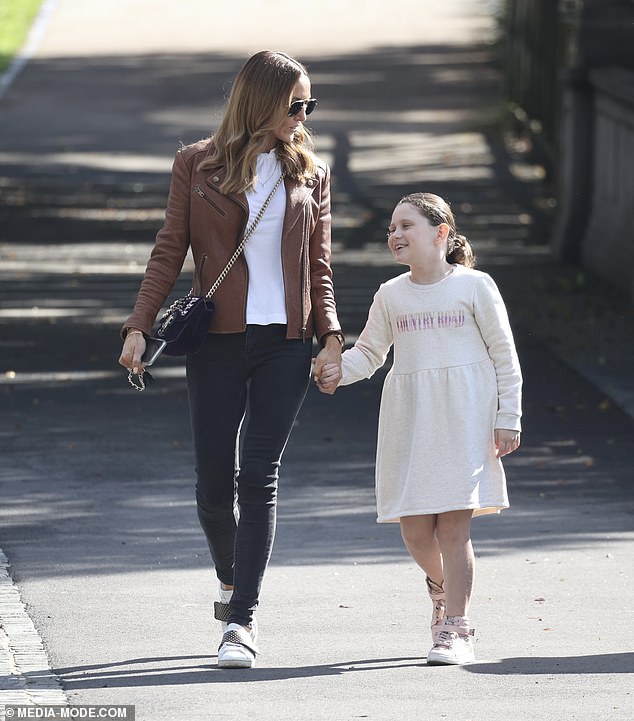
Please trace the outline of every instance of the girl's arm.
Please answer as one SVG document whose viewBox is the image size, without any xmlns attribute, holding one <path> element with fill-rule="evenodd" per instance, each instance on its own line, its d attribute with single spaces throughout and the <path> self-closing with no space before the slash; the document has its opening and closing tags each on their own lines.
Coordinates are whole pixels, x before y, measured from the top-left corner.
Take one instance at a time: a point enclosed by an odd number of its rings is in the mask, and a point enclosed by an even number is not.
<svg viewBox="0 0 634 721">
<path fill-rule="evenodd" d="M 365 326 L 354 346 L 350 349 L 345 351 L 342 356 L 342 377 L 338 385 L 347 385 L 372 376 L 376 370 L 383 366 L 393 342 L 393 335 L 388 313 L 380 288 L 375 295 L 369 311 L 368 318 Z"/>
<path fill-rule="evenodd" d="M 372 376 L 374 372 L 384 364 L 393 341 L 392 331 L 387 310 L 380 289 L 375 295 L 368 315 L 368 319 L 364 328 L 354 346 L 343 353 L 341 357 L 341 369 L 336 363 L 326 363 L 319 370 L 315 369 L 314 378 L 320 391 L 332 395 L 335 391 L 338 385 L 347 385 Z"/>
<path fill-rule="evenodd" d="M 366 324 L 355 345 L 350 349 L 345 351 L 341 357 L 341 370 L 336 363 L 325 363 L 319 370 L 315 369 L 314 378 L 320 391 L 332 395 L 335 391 L 338 385 L 347 385 L 369 377 L 384 364 L 393 341 L 392 331 L 387 310 L 380 289 L 378 290 L 370 308 Z"/>
<path fill-rule="evenodd" d="M 476 286 L 474 298 L 474 308 L 475 318 L 494 365 L 497 379 L 498 399 L 498 409 L 495 428 L 519 432 L 521 428 L 521 399 L 522 375 L 506 308 L 497 286 L 491 277 L 485 274 Z"/>
</svg>

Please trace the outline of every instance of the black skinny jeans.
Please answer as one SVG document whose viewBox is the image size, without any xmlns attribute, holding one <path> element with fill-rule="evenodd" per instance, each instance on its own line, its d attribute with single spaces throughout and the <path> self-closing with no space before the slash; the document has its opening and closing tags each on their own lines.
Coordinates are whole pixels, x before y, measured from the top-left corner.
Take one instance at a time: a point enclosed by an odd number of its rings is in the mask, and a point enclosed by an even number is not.
<svg viewBox="0 0 634 721">
<path fill-rule="evenodd" d="M 243 334 L 210 334 L 199 352 L 186 358 L 187 382 L 196 461 L 196 495 L 198 516 L 209 546 L 219 580 L 233 587 L 230 622 L 248 626 L 257 607 L 263 575 L 270 557 L 275 533 L 278 473 L 282 455 L 298 412 L 308 389 L 312 351 L 312 341 L 286 340 L 286 325 L 273 324 L 265 326 L 249 325 Z"/>
</svg>

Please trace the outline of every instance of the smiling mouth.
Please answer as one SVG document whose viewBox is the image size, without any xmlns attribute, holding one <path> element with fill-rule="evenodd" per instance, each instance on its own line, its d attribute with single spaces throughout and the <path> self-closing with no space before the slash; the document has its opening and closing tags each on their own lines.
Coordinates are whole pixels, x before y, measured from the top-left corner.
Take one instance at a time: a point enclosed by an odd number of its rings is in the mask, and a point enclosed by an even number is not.
<svg viewBox="0 0 634 721">
<path fill-rule="evenodd" d="M 397 244 L 394 246 L 394 250 L 395 252 L 407 247 L 406 245 L 402 244 Z"/>
</svg>

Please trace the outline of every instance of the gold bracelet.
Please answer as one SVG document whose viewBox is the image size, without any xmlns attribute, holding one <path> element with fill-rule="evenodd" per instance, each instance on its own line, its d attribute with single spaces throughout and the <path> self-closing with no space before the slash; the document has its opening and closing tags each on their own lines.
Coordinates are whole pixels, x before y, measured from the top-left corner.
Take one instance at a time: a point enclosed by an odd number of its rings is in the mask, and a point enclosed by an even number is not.
<svg viewBox="0 0 634 721">
<path fill-rule="evenodd" d="M 138 330 L 128 330 L 126 334 L 126 338 L 131 335 L 135 334 L 139 334 L 144 335 L 142 331 Z"/>
</svg>

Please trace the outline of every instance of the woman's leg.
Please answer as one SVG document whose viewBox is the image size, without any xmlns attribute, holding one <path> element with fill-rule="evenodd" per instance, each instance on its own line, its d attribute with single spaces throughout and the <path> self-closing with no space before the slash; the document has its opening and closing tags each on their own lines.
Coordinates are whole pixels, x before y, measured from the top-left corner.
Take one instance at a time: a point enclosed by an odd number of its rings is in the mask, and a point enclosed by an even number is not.
<svg viewBox="0 0 634 721">
<path fill-rule="evenodd" d="M 245 365 L 246 333 L 233 334 L 211 334 L 199 352 L 187 358 L 187 381 L 192 429 L 196 462 L 196 496 L 198 516 L 209 546 L 219 580 L 226 586 L 232 586 L 234 577 L 234 553 L 236 526 L 235 501 L 236 446 L 239 429 L 245 413 L 248 381 Z"/>
<path fill-rule="evenodd" d="M 439 514 L 437 518 L 436 532 L 443 561 L 444 583 L 447 605 L 446 610 L 447 616 L 459 616 L 463 617 L 467 615 L 473 586 L 475 561 L 470 534 L 472 510 L 458 510 Z"/>
<path fill-rule="evenodd" d="M 249 326 L 247 332 L 246 365 L 250 379 L 247 416 L 242 434 L 243 438 L 240 469 L 237 478 L 239 515 L 235 549 L 234 588 L 232 597 L 230 622 L 246 626 L 251 622 L 253 613 L 257 606 L 262 580 L 271 552 L 275 532 L 278 473 L 282 455 L 309 385 L 312 343 L 285 339 L 286 327 L 279 325 Z"/>
</svg>

